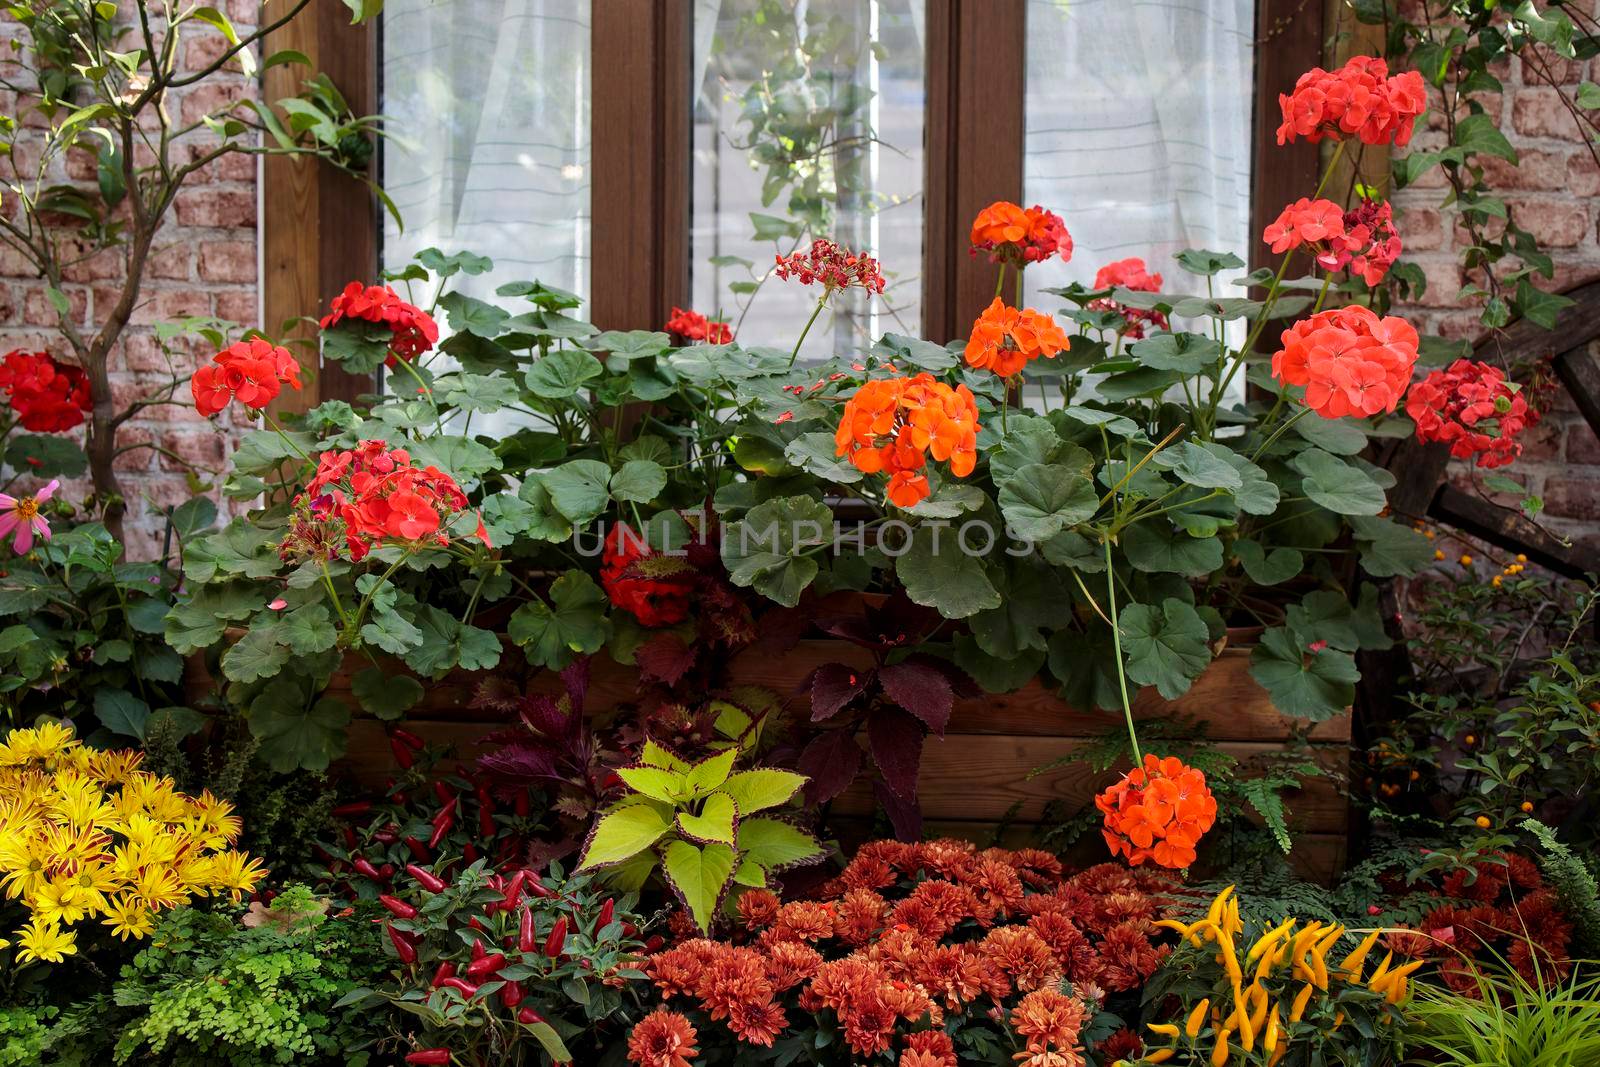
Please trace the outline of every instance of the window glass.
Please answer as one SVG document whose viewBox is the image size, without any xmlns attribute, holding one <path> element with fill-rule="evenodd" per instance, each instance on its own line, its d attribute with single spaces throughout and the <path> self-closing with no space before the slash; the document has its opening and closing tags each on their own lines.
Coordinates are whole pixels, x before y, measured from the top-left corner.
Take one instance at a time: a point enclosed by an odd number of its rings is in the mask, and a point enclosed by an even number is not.
<svg viewBox="0 0 1600 1067">
<path fill-rule="evenodd" d="M 888 280 L 884 294 L 869 298 L 858 288 L 837 295 L 807 336 L 803 355 L 817 359 L 848 350 L 883 332 L 918 333 L 920 326 L 925 88 L 925 0 L 697 0 L 694 10 L 693 204 L 691 246 L 692 299 L 696 310 L 730 322 L 742 344 L 792 346 L 816 304 L 818 289 L 772 276 L 774 256 L 807 248 L 816 237 L 876 255 Z"/>
<path fill-rule="evenodd" d="M 398 136 L 385 142 L 382 184 L 400 211 L 405 229 L 386 218 L 382 254 L 384 268 L 399 269 L 419 251 L 434 245 L 448 253 L 469 250 L 492 258 L 493 273 L 451 280 L 453 286 L 481 299 L 494 299 L 494 288 L 506 280 L 534 279 L 587 296 L 590 270 L 590 3 L 569 0 L 389 0 L 382 15 L 382 111 Z"/>
<path fill-rule="evenodd" d="M 1194 292 L 1205 283 L 1178 268 L 1171 255 L 1187 247 L 1229 251 L 1248 261 L 1255 0 L 1030 0 L 1027 9 L 1025 205 L 1039 204 L 1061 214 L 1075 242 L 1073 259 L 1034 266 L 1026 271 L 1029 296 L 1042 307 L 1053 307 L 1056 300 L 1037 291 L 1075 281 L 1091 285 L 1099 268 L 1133 256 L 1144 259 L 1150 272 L 1163 274 L 1166 292 Z M 1218 296 L 1245 295 L 1230 282 L 1244 271 L 1216 278 Z"/>
</svg>

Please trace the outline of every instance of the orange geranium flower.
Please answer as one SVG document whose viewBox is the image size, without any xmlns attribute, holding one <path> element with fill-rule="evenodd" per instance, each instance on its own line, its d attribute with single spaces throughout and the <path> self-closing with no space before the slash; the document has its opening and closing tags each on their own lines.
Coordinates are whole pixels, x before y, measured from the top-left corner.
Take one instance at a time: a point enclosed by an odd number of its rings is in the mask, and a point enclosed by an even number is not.
<svg viewBox="0 0 1600 1067">
<path fill-rule="evenodd" d="M 975 467 L 978 414 L 975 399 L 964 384 L 952 389 L 925 372 L 915 376 L 866 381 L 847 402 L 835 435 L 836 453 L 866 474 L 889 474 L 888 497 L 897 506 L 907 508 L 927 497 L 931 491 L 924 469 L 928 455 L 940 462 L 948 462 L 952 476 L 967 477 Z"/>
<path fill-rule="evenodd" d="M 1196 844 L 1214 824 L 1218 805 L 1206 784 L 1204 773 L 1183 763 L 1178 757 L 1162 758 L 1146 754 L 1143 767 L 1133 769 L 1096 798 L 1096 805 L 1104 816 L 1103 835 L 1113 855 L 1124 855 L 1130 865 L 1137 866 L 1147 861 L 1171 868 L 1186 868 L 1196 860 Z"/>
<path fill-rule="evenodd" d="M 1004 378 L 1011 378 L 1035 358 L 1051 358 L 1070 347 L 1070 339 L 1049 315 L 1029 309 L 1018 309 L 1006 306 L 1000 297 L 996 297 L 975 322 L 964 353 L 966 361 L 975 368 L 987 369 Z"/>
<path fill-rule="evenodd" d="M 1004 263 L 1019 267 L 1058 256 L 1065 262 L 1070 260 L 1073 252 L 1073 241 L 1060 216 L 1037 205 L 1026 209 L 1008 201 L 997 201 L 982 210 L 974 220 L 970 235 L 970 253 L 975 256 L 980 252 L 988 253 L 991 262 Z"/>
</svg>

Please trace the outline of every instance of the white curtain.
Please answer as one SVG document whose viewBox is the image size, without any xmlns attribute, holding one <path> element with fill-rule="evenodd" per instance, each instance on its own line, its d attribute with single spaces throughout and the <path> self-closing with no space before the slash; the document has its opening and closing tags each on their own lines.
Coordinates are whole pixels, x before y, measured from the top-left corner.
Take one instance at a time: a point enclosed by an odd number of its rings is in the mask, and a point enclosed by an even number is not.
<svg viewBox="0 0 1600 1067">
<path fill-rule="evenodd" d="M 384 146 L 383 185 L 402 213 L 405 230 L 386 220 L 382 259 L 386 268 L 402 267 L 417 251 L 434 245 L 449 253 L 467 249 L 493 258 L 495 270 L 489 275 L 452 279 L 457 288 L 487 300 L 502 281 L 533 278 L 586 296 L 590 269 L 590 4 L 585 0 L 389 0 L 383 14 L 383 112 L 402 141 Z"/>
<path fill-rule="evenodd" d="M 1075 281 L 1090 284 L 1100 265 L 1132 256 L 1143 257 L 1151 271 L 1164 274 L 1167 292 L 1203 292 L 1203 280 L 1183 274 L 1170 256 L 1186 246 L 1232 252 L 1248 260 L 1255 0 L 1029 0 L 1024 205 L 1040 204 L 1061 214 L 1076 244 L 1072 262 L 1031 267 L 1026 273 L 1029 293 Z M 1222 278 L 1217 295 L 1245 295 Z M 1054 307 L 1053 297 L 1042 297 L 1041 307 Z"/>
</svg>

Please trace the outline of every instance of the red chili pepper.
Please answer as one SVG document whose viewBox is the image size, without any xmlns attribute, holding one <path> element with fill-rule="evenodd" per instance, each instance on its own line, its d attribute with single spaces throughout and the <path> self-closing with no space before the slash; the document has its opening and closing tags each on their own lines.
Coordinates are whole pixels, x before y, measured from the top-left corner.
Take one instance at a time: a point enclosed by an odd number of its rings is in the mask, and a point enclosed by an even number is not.
<svg viewBox="0 0 1600 1067">
<path fill-rule="evenodd" d="M 502 1004 L 508 1008 L 514 1008 L 524 1000 L 524 990 L 519 982 L 508 982 L 500 988 L 499 994 Z"/>
<path fill-rule="evenodd" d="M 455 964 L 447 961 L 440 964 L 434 974 L 430 984 L 431 988 L 439 988 L 444 981 L 455 976 L 456 972 Z"/>
<path fill-rule="evenodd" d="M 458 977 L 450 977 L 440 983 L 440 988 L 454 988 L 465 997 L 470 998 L 477 993 L 479 986 Z"/>
<path fill-rule="evenodd" d="M 410 936 L 394 929 L 389 923 L 385 922 L 385 929 L 396 950 L 401 962 L 409 966 L 415 962 L 417 957 L 415 945 Z"/>
<path fill-rule="evenodd" d="M 476 931 L 483 932 L 485 928 L 482 922 L 475 916 L 468 920 L 468 927 Z"/>
<path fill-rule="evenodd" d="M 518 1012 L 517 1021 L 522 1024 L 529 1025 L 537 1025 L 545 1022 L 544 1017 L 530 1007 L 524 1007 Z"/>
<path fill-rule="evenodd" d="M 474 939 L 471 952 L 471 956 L 473 963 L 482 959 L 488 954 L 481 940 L 481 939 Z"/>
<path fill-rule="evenodd" d="M 403 769 L 411 769 L 414 763 L 414 752 L 397 738 L 391 736 L 389 743 L 394 761 Z"/>
<path fill-rule="evenodd" d="M 665 942 L 664 938 L 659 935 L 653 935 L 645 941 L 645 950 L 652 953 L 659 951 L 664 946 Z"/>
<path fill-rule="evenodd" d="M 594 929 L 594 933 L 597 937 L 601 931 L 612 922 L 614 915 L 614 898 L 607 898 L 601 908 Z"/>
<path fill-rule="evenodd" d="M 468 842 L 464 847 L 463 854 L 466 863 L 470 865 L 478 860 L 479 856 L 478 850 L 472 842 Z"/>
<path fill-rule="evenodd" d="M 428 1067 L 441 1067 L 450 1063 L 452 1054 L 448 1048 L 432 1048 L 413 1052 L 406 1055 L 405 1060 L 406 1064 L 421 1065 Z"/>
<path fill-rule="evenodd" d="M 519 917 L 519 925 L 517 943 L 518 950 L 523 953 L 531 953 L 536 948 L 536 942 L 534 916 L 530 908 L 524 904 Z"/>
<path fill-rule="evenodd" d="M 407 836 L 402 841 L 416 861 L 425 862 L 430 858 L 430 851 L 424 843 L 415 837 Z"/>
<path fill-rule="evenodd" d="M 544 885 L 536 874 L 528 879 L 525 885 L 526 892 L 532 896 L 547 899 L 554 897 L 555 893 Z"/>
<path fill-rule="evenodd" d="M 481 805 L 488 808 L 492 811 L 494 810 L 494 803 L 492 794 L 487 785 L 479 785 L 476 789 L 476 795 Z"/>
<path fill-rule="evenodd" d="M 523 789 L 516 794 L 514 802 L 514 811 L 517 816 L 521 817 L 525 817 L 529 815 L 531 810 L 531 800 L 527 789 Z"/>
<path fill-rule="evenodd" d="M 436 848 L 454 826 L 455 820 L 455 802 L 453 798 L 439 813 L 435 815 L 431 821 L 434 830 L 428 842 L 429 848 Z"/>
<path fill-rule="evenodd" d="M 338 818 L 351 818 L 369 813 L 374 805 L 369 801 L 359 801 L 345 804 L 335 807 L 331 814 Z"/>
<path fill-rule="evenodd" d="M 391 881 L 396 871 L 395 866 L 391 863 L 385 862 L 382 866 L 378 868 L 380 877 L 383 881 L 387 882 Z"/>
<path fill-rule="evenodd" d="M 567 930 L 567 921 L 563 915 L 553 926 L 546 940 L 544 947 L 544 955 L 553 958 L 559 958 L 565 941 Z"/>
<path fill-rule="evenodd" d="M 631 938 L 635 937 L 638 932 L 637 928 L 633 923 L 625 921 L 622 925 L 621 930 L 624 937 Z"/>
<path fill-rule="evenodd" d="M 425 746 L 423 739 L 413 733 L 402 728 L 392 728 L 391 735 L 398 739 L 415 751 L 421 751 Z"/>
<path fill-rule="evenodd" d="M 527 875 L 526 871 L 520 869 L 513 876 L 504 891 L 503 899 L 500 906 L 502 910 L 508 912 L 515 909 L 520 902 Z"/>
<path fill-rule="evenodd" d="M 395 916 L 402 919 L 408 919 L 415 918 L 418 913 L 415 907 L 391 895 L 380 894 L 378 898 L 381 904 Z"/>
<path fill-rule="evenodd" d="M 343 826 L 341 829 L 341 834 L 347 849 L 352 850 L 357 847 L 357 839 L 354 832 L 350 826 Z"/>
<path fill-rule="evenodd" d="M 375 881 L 384 881 L 383 874 L 362 856 L 357 855 L 352 858 L 352 867 L 361 875 Z"/>
<path fill-rule="evenodd" d="M 491 839 L 496 835 L 497 829 L 492 812 L 489 808 L 480 806 L 478 810 L 479 835 L 486 839 Z"/>
<path fill-rule="evenodd" d="M 472 978 L 482 978 L 495 973 L 506 964 L 506 956 L 500 952 L 496 952 L 485 955 L 470 962 L 466 969 L 466 974 Z"/>
<path fill-rule="evenodd" d="M 447 887 L 446 883 L 425 869 L 415 864 L 409 864 L 405 869 L 418 883 L 422 888 L 430 892 L 443 892 Z"/>
<path fill-rule="evenodd" d="M 436 780 L 432 783 L 434 792 L 438 800 L 441 805 L 448 805 L 455 799 L 455 793 L 453 789 L 449 784 L 442 780 Z"/>
<path fill-rule="evenodd" d="M 373 840 L 386 845 L 395 843 L 399 840 L 397 834 L 391 830 L 385 829 L 373 833 Z"/>
</svg>

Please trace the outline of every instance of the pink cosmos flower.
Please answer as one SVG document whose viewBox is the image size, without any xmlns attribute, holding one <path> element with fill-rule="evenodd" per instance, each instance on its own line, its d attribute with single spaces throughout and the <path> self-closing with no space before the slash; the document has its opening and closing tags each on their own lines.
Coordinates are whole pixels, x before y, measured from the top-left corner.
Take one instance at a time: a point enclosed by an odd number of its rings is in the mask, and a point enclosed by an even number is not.
<svg viewBox="0 0 1600 1067">
<path fill-rule="evenodd" d="M 40 505 L 50 499 L 59 485 L 59 479 L 53 479 L 33 496 L 14 497 L 0 492 L 0 540 L 4 540 L 14 530 L 13 550 L 18 556 L 27 554 L 32 548 L 35 534 L 45 540 L 50 540 L 51 534 L 47 521 L 39 514 Z"/>
</svg>

